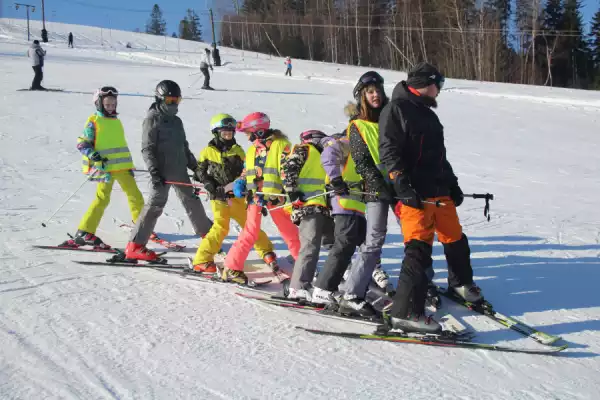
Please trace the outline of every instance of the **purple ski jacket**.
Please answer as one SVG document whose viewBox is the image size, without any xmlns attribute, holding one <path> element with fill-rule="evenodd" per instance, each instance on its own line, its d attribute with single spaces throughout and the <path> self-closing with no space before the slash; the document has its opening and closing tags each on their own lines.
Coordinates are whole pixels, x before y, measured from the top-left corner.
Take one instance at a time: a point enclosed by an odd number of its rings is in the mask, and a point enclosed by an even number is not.
<svg viewBox="0 0 600 400">
<path fill-rule="evenodd" d="M 321 155 L 321 162 L 326 173 L 330 180 L 331 180 L 342 175 L 342 169 L 346 162 L 346 161 L 350 154 L 350 149 L 348 137 L 337 139 L 333 137 L 324 137 L 320 142 L 323 148 Z M 362 215 L 364 214 L 351 210 L 346 210 L 339 206 L 339 196 L 335 196 L 331 201 L 332 215 L 340 214 L 351 215 Z"/>
</svg>

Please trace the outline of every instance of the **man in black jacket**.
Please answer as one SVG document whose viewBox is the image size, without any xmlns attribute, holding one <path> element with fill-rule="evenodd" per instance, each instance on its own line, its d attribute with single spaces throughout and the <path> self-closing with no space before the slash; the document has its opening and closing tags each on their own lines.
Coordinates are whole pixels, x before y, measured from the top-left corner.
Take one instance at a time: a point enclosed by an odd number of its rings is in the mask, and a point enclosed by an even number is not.
<svg viewBox="0 0 600 400">
<path fill-rule="evenodd" d="M 409 72 L 407 81 L 400 82 L 393 91 L 392 100 L 382 111 L 379 121 L 380 133 L 380 158 L 386 169 L 393 184 L 395 195 L 399 202 L 395 211 L 401 221 L 405 247 L 405 253 L 396 294 L 390 313 L 391 327 L 407 331 L 436 332 L 441 330 L 441 325 L 424 314 L 427 285 L 426 269 L 432 264 L 432 249 L 434 234 L 438 233 L 438 239 L 443 245 L 449 271 L 448 278 L 450 288 L 468 301 L 475 302 L 483 300 L 479 289 L 474 283 L 467 237 L 463 234 L 456 210 L 464 198 L 457 179 L 447 159 L 442 125 L 432 108 L 437 107 L 436 99 L 444 83 L 444 77 L 432 64 L 420 63 Z M 434 204 L 438 200 L 445 204 L 439 207 Z"/>
</svg>

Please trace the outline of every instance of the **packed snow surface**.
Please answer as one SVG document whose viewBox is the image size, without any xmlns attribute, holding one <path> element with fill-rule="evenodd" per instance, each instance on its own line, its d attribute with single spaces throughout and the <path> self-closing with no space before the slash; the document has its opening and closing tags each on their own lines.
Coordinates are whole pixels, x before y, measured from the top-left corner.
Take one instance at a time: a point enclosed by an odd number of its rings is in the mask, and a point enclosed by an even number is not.
<svg viewBox="0 0 600 400">
<path fill-rule="evenodd" d="M 114 85 L 120 90 L 119 111 L 137 168 L 145 168 L 140 152 L 141 123 L 152 100 L 153 87 L 164 78 L 180 83 L 184 97 L 180 110 L 191 148 L 197 155 L 210 139 L 209 120 L 215 113 L 228 112 L 240 119 L 249 112 L 262 111 L 296 143 L 301 131 L 315 128 L 333 134 L 345 128 L 344 104 L 352 99 L 353 84 L 367 68 L 293 60 L 293 77 L 284 77 L 284 59 L 221 47 L 222 67 L 216 67 L 210 84 L 220 91 L 206 92 L 199 90 L 199 54 L 209 44 L 89 27 L 49 23 L 44 87 L 65 89 L 64 93 L 22 92 L 32 81 L 25 21 L 4 19 L 0 21 L 0 238 L 0 399 L 597 399 L 600 388 L 600 297 L 597 292 L 600 278 L 600 213 L 598 205 L 600 186 L 600 93 L 447 79 L 437 111 L 444 125 L 448 155 L 465 193 L 493 192 L 490 223 L 483 216 L 483 200 L 466 199 L 458 211 L 471 246 L 475 279 L 496 309 L 562 338 L 569 348 L 558 356 L 541 356 L 375 342 L 316 336 L 295 329 L 296 325 L 343 331 L 370 332 L 369 326 L 323 318 L 261 304 L 235 296 L 233 287 L 199 282 L 148 269 L 77 265 L 72 260 L 104 260 L 107 255 L 32 249 L 31 244 L 58 244 L 74 231 L 95 194 L 95 185 L 87 182 L 43 229 L 42 224 L 83 181 L 76 141 L 88 116 L 93 113 L 92 92 L 101 85 Z M 447 310 L 477 332 L 477 342 L 534 348 L 542 346 L 483 317 L 447 303 Z M 156 231 L 187 246 L 187 253 L 168 253 L 175 263 L 193 255 L 199 241 L 173 192 Z M 116 248 L 126 245 L 128 234 L 113 219 L 130 220 L 127 204 L 117 185 L 97 235 Z M 384 266 L 396 279 L 403 254 L 402 238 L 398 224 L 391 218 L 383 259 Z M 445 286 L 447 274 L 441 245 L 434 245 L 435 281 Z M 275 241 L 280 258 L 289 253 L 268 217 L 262 226 Z M 385 78 L 388 96 L 405 73 L 379 70 Z M 136 175 L 142 192 L 148 195 L 148 177 L 142 173 Z M 233 224 L 224 249 L 228 249 L 239 231 Z M 268 272 L 254 269 L 248 274 L 258 279 L 269 278 Z M 66 36 L 73 31 L 76 48 L 67 48 Z M 40 25 L 33 21 L 32 36 L 39 39 Z M 277 283 L 266 286 L 275 292 Z"/>
</svg>

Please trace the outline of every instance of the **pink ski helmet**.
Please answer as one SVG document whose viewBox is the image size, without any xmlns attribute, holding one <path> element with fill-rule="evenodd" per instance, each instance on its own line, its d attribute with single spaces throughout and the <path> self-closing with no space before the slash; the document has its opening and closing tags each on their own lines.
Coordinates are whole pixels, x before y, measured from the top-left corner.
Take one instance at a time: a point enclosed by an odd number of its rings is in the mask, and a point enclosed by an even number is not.
<svg viewBox="0 0 600 400">
<path fill-rule="evenodd" d="M 270 127 L 270 120 L 268 116 L 264 113 L 260 112 L 255 112 L 250 114 L 249 114 L 240 121 L 237 122 L 236 130 L 248 133 L 253 133 L 259 138 L 263 137 L 263 136 Z"/>
</svg>

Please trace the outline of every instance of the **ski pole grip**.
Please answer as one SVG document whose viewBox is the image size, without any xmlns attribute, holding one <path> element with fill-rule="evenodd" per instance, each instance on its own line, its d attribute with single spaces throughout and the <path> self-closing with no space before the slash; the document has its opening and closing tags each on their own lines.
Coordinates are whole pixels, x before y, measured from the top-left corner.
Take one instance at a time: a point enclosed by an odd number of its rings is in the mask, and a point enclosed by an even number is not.
<svg viewBox="0 0 600 400">
<path fill-rule="evenodd" d="M 475 194 L 465 195 L 466 196 L 471 197 L 474 199 L 479 199 L 494 200 L 494 195 L 489 193 L 481 194 L 473 193 Z"/>
</svg>

